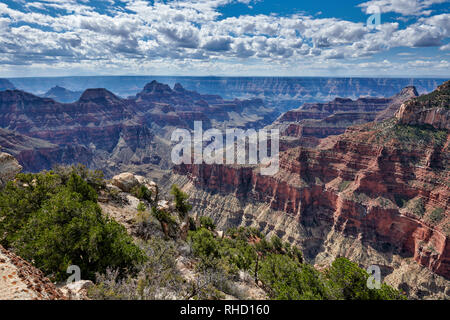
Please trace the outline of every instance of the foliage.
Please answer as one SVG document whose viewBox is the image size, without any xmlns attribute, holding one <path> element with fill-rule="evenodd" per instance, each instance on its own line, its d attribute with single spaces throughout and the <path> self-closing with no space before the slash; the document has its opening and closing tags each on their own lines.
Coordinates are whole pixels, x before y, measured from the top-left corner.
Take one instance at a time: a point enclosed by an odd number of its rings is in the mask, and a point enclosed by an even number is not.
<svg viewBox="0 0 450 320">
<path fill-rule="evenodd" d="M 343 192 L 344 191 L 348 188 L 352 181 L 345 181 L 345 180 L 341 182 L 338 187 L 339 192 Z"/>
<path fill-rule="evenodd" d="M 273 236 L 268 242 L 258 230 L 247 228 L 230 228 L 223 239 L 216 238 L 212 232 L 203 227 L 197 231 L 190 233 L 189 239 L 195 255 L 200 261 L 199 265 L 206 269 L 218 270 L 227 275 L 236 274 L 238 270 L 250 272 L 261 285 L 272 299 L 296 299 L 305 300 L 328 299 L 402 299 L 403 297 L 398 291 L 384 284 L 380 290 L 367 288 L 367 280 L 369 276 L 366 271 L 344 258 L 337 259 L 326 273 L 321 273 L 312 266 L 304 262 L 301 251 L 297 247 L 283 242 L 279 237 Z"/>
<path fill-rule="evenodd" d="M 0 192 L 0 243 L 6 247 L 11 247 L 26 260 L 31 261 L 45 273 L 55 280 L 61 280 L 67 277 L 66 268 L 71 265 L 78 265 L 81 269 L 83 278 L 92 280 L 96 271 L 104 271 L 108 267 L 112 267 L 122 270 L 133 267 L 136 262 L 144 261 L 144 255 L 133 243 L 132 238 L 128 236 L 124 228 L 116 222 L 105 217 L 97 203 L 97 193 L 95 188 L 103 184 L 97 180 L 98 174 L 85 171 L 80 167 L 73 167 L 69 169 L 58 169 L 59 174 L 53 171 L 36 174 L 19 174 L 16 182 L 11 182 Z M 81 172 L 83 177 L 76 173 Z"/>
<path fill-rule="evenodd" d="M 176 266 L 176 258 L 179 254 L 176 245 L 173 241 L 168 241 L 155 237 L 139 245 L 148 258 L 146 262 L 140 265 L 135 276 L 120 277 L 120 273 L 116 270 L 109 269 L 103 274 L 97 274 L 96 285 L 89 290 L 89 298 L 99 300 L 147 300 L 181 298 L 188 294 L 184 279 L 181 276 Z"/>
<path fill-rule="evenodd" d="M 216 224 L 215 226 L 213 219 L 209 217 L 203 216 L 204 217 L 200 217 L 200 226 L 207 229 L 211 231 L 214 231 L 216 228 Z"/>
<path fill-rule="evenodd" d="M 430 221 L 433 225 L 437 225 L 439 223 L 444 219 L 445 215 L 443 214 L 445 210 L 442 208 L 435 208 L 429 215 L 427 220 Z"/>
<path fill-rule="evenodd" d="M 449 82 L 445 82 L 440 88 L 440 90 L 436 90 L 428 94 L 423 95 L 414 99 L 416 101 L 423 104 L 424 102 L 427 107 L 437 107 L 450 108 L 450 87 Z"/>
<path fill-rule="evenodd" d="M 69 166 L 56 166 L 52 171 L 56 174 L 61 177 L 62 182 L 64 185 L 73 173 L 79 176 L 82 180 L 86 181 L 89 185 L 97 191 L 102 190 L 106 188 L 106 183 L 104 179 L 104 173 L 100 170 L 90 170 L 85 166 L 81 164 Z"/>
<path fill-rule="evenodd" d="M 419 217 L 423 217 L 423 216 L 425 212 L 425 207 L 424 202 L 422 198 L 417 198 L 419 199 L 413 199 L 408 202 L 407 206 L 412 212 L 414 214 Z"/>
<path fill-rule="evenodd" d="M 317 300 L 328 298 L 325 286 L 320 274 L 311 266 L 307 264 L 301 264 L 286 255 L 276 254 L 270 254 L 262 261 L 259 273 L 260 280 L 269 288 L 271 298 L 281 300 Z"/>
<path fill-rule="evenodd" d="M 152 196 L 152 192 L 144 185 L 137 185 L 139 186 L 135 186 L 131 191 L 131 194 L 135 196 L 137 198 L 141 200 L 144 200 L 150 203 L 154 202 L 153 201 Z"/>
<path fill-rule="evenodd" d="M 406 298 L 397 291 L 385 284 L 381 284 L 381 289 L 368 289 L 367 282 L 369 275 L 364 269 L 359 268 L 357 264 L 345 258 L 341 257 L 336 259 L 326 273 L 327 280 L 334 299 L 357 300 L 402 300 Z"/>
<path fill-rule="evenodd" d="M 174 197 L 175 203 L 175 208 L 179 214 L 181 219 L 185 219 L 185 218 L 188 213 L 188 212 L 192 210 L 192 205 L 191 205 L 187 202 L 188 198 L 189 198 L 187 194 L 183 192 L 175 185 L 173 185 L 172 188 L 171 193 Z"/>
</svg>

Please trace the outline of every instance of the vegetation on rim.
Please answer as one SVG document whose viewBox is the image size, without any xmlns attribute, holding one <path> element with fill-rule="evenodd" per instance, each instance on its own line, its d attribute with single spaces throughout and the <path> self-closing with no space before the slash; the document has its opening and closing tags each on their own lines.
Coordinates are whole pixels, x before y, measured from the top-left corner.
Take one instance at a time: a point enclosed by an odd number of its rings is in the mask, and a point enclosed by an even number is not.
<svg viewBox="0 0 450 320">
<path fill-rule="evenodd" d="M 329 268 L 319 271 L 304 261 L 302 251 L 276 237 L 267 240 L 258 230 L 250 228 L 231 228 L 220 237 L 212 219 L 207 217 L 192 218 L 188 196 L 174 185 L 171 194 L 174 200 L 173 215 L 171 210 L 158 206 L 158 194 L 155 198 L 146 188 L 138 188 L 133 191 L 140 199 L 136 224 L 145 224 L 154 219 L 158 221 L 162 232 L 149 234 L 144 228 L 139 239 L 133 240 L 124 227 L 104 215 L 97 202 L 98 195 L 107 186 L 100 172 L 92 172 L 81 166 L 76 166 L 33 174 L 19 174 L 16 179 L 0 191 L 0 244 L 13 250 L 57 281 L 67 278 L 66 270 L 69 265 L 79 265 L 84 279 L 96 279 L 96 285 L 88 292 L 93 299 L 223 299 L 226 294 L 243 299 L 248 298 L 236 285 L 243 273 L 253 279 L 254 284 L 263 290 L 270 299 L 405 299 L 398 291 L 384 284 L 380 290 L 367 288 L 368 273 L 345 258 L 337 258 Z M 180 258 L 193 262 L 195 277 L 190 280 L 183 276 L 177 264 Z"/>
</svg>

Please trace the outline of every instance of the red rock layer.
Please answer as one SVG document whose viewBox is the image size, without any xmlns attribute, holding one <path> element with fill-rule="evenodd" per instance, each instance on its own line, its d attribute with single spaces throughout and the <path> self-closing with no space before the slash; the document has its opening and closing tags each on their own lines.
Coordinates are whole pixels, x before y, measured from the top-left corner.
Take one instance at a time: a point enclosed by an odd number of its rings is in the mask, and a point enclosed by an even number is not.
<svg viewBox="0 0 450 320">
<path fill-rule="evenodd" d="M 275 176 L 261 176 L 256 168 L 220 165 L 181 165 L 174 168 L 175 173 L 189 176 L 196 186 L 213 192 L 232 193 L 242 199 L 250 199 L 270 204 L 272 209 L 299 216 L 301 221 L 306 212 L 314 212 L 315 219 L 324 220 L 346 234 L 357 235 L 377 247 L 383 244 L 395 247 L 401 254 L 414 257 L 415 261 L 446 278 L 450 278 L 450 245 L 448 236 L 444 230 L 450 219 L 450 178 L 448 168 L 450 157 L 448 150 L 450 135 L 444 145 L 431 145 L 420 148 L 402 148 L 394 141 L 386 141 L 376 142 L 377 130 L 373 124 L 373 128 L 361 127 L 348 130 L 346 134 L 324 140 L 319 148 L 311 149 L 302 147 L 290 149 L 281 153 L 280 170 Z M 426 212 L 422 218 L 407 208 L 401 208 L 395 203 L 400 199 L 407 201 L 418 197 L 422 198 Z M 428 216 L 436 208 L 442 209 L 444 217 L 436 226 L 429 222 Z"/>
</svg>

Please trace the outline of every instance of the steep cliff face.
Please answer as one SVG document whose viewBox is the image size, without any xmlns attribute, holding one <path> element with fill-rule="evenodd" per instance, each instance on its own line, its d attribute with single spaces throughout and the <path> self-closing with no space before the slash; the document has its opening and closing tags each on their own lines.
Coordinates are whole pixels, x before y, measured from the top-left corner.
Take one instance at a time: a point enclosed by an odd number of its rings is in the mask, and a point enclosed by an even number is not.
<svg viewBox="0 0 450 320">
<path fill-rule="evenodd" d="M 0 145 L 4 151 L 14 156 L 22 166 L 24 171 L 30 172 L 34 172 L 46 169 L 50 169 L 57 165 L 72 164 L 75 160 L 86 165 L 92 161 L 93 154 L 88 148 L 75 144 L 73 145 L 59 146 L 40 139 L 33 138 L 11 131 L 0 129 Z"/>
<path fill-rule="evenodd" d="M 436 91 L 430 94 L 422 96 L 416 99 L 414 99 L 403 104 L 396 114 L 397 119 L 399 119 L 400 123 L 410 125 L 429 125 L 435 127 L 433 128 L 450 130 L 450 82 L 447 82 L 438 87 Z"/>
<path fill-rule="evenodd" d="M 352 129 L 335 141 L 327 141 L 330 146 L 312 150 L 296 148 L 285 151 L 280 160 L 280 171 L 276 176 L 270 177 L 260 175 L 257 170 L 249 167 L 239 168 L 225 166 L 195 165 L 175 167 L 176 173 L 187 174 L 196 186 L 217 192 L 230 193 L 241 199 L 248 199 L 269 204 L 271 209 L 307 219 L 309 214 L 316 211 L 317 215 L 312 219 L 323 219 L 344 233 L 362 237 L 375 245 L 385 242 L 397 247 L 400 252 L 413 256 L 417 262 L 446 277 L 450 277 L 450 248 L 448 238 L 450 196 L 448 171 L 449 159 L 448 145 L 450 141 L 447 133 L 440 132 L 428 140 L 428 147 L 416 148 L 410 145 L 401 149 L 395 141 L 389 142 L 383 128 L 375 127 Z M 380 134 L 380 140 L 375 139 Z"/>
<path fill-rule="evenodd" d="M 258 168 L 243 166 L 209 165 L 181 165 L 173 168 L 177 176 L 170 181 L 176 182 L 193 195 L 194 209 L 200 214 L 209 214 L 224 228 L 234 225 L 251 225 L 284 238 L 301 246 L 309 260 L 319 264 L 329 262 L 331 256 L 346 255 L 365 265 L 380 264 L 391 282 L 409 289 L 415 297 L 437 294 L 448 297 L 450 272 L 450 177 L 448 169 L 450 162 L 450 135 L 448 131 L 417 125 L 407 125 L 396 119 L 389 120 L 350 128 L 343 135 L 324 138 L 316 148 L 297 147 L 282 151 L 280 158 L 280 170 L 275 176 L 261 176 Z M 419 278 L 405 275 L 414 268 L 406 262 L 412 260 L 431 272 L 426 277 L 421 270 L 426 289 L 413 283 Z M 433 274 L 441 276 L 437 281 Z"/>
<path fill-rule="evenodd" d="M 331 135 L 343 134 L 348 127 L 373 121 L 381 121 L 393 117 L 395 113 L 403 102 L 419 95 L 414 87 L 406 87 L 398 94 L 390 98 L 362 98 L 355 100 L 344 98 L 337 98 L 330 102 L 326 103 L 307 103 L 297 109 L 289 111 L 279 117 L 271 127 L 280 128 L 282 135 L 299 138 L 304 137 L 309 137 L 324 138 Z"/>
</svg>

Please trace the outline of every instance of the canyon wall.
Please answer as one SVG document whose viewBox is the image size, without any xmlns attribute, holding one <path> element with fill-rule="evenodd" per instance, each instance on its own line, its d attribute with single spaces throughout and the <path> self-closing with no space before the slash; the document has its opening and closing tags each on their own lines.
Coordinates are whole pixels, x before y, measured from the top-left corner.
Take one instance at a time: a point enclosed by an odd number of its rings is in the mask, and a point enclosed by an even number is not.
<svg viewBox="0 0 450 320">
<path fill-rule="evenodd" d="M 393 117 L 403 102 L 418 96 L 417 91 L 415 87 L 406 87 L 399 93 L 389 98 L 360 98 L 356 100 L 345 98 L 337 98 L 332 101 L 325 103 L 307 103 L 297 109 L 291 110 L 280 116 L 269 128 L 279 128 L 283 136 L 298 138 L 311 137 L 320 138 L 324 138 L 331 135 L 336 135 L 344 133 L 348 127 L 374 121 L 381 121 Z"/>
<path fill-rule="evenodd" d="M 213 127 L 222 128 L 229 126 L 243 128 L 261 127 L 273 121 L 277 114 L 273 109 L 266 107 L 260 99 L 227 101 L 216 95 L 202 95 L 196 92 L 186 90 L 178 83 L 173 89 L 166 85 L 153 81 L 145 86 L 143 90 L 132 99 L 122 99 L 106 89 L 89 89 L 83 92 L 79 100 L 73 103 L 61 103 L 49 98 L 43 98 L 18 90 L 0 91 L 0 126 L 4 131 L 0 133 L 0 143 L 18 158 L 26 171 L 37 171 L 50 168 L 56 163 L 82 163 L 92 168 L 104 170 L 108 177 L 120 171 L 131 169 L 143 172 L 152 170 L 167 169 L 171 166 L 170 159 L 170 135 L 175 128 L 192 129 L 195 120 L 202 120 L 204 129 Z"/>
<path fill-rule="evenodd" d="M 328 264 L 337 256 L 344 255 L 365 266 L 376 264 L 381 266 L 386 280 L 407 292 L 411 296 L 420 298 L 431 297 L 450 298 L 450 171 L 450 134 L 438 116 L 429 122 L 430 117 L 417 116 L 412 123 L 410 113 L 402 111 L 405 105 L 415 104 L 415 110 L 440 110 L 449 105 L 448 93 L 449 81 L 428 97 L 415 98 L 403 104 L 396 117 L 349 128 L 344 134 L 320 140 L 316 147 L 297 147 L 284 149 L 280 155 L 280 170 L 275 176 L 262 176 L 256 166 L 206 165 L 179 165 L 174 168 L 175 176 L 170 179 L 170 183 L 177 183 L 190 194 L 197 214 L 211 216 L 222 230 L 234 226 L 253 226 L 270 235 L 275 234 L 301 247 L 307 259 L 317 264 Z"/>
</svg>

